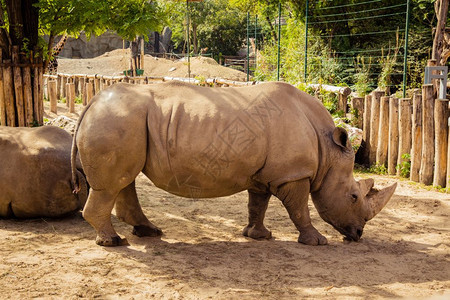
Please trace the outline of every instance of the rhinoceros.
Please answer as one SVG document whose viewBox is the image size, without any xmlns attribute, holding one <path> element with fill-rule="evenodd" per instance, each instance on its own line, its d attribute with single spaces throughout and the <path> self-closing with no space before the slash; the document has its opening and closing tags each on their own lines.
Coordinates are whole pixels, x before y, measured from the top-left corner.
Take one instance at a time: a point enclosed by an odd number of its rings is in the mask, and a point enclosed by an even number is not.
<svg viewBox="0 0 450 300">
<path fill-rule="evenodd" d="M 80 180 L 78 196 L 73 194 L 71 163 L 71 153 L 72 135 L 57 127 L 47 126 L 36 128 L 16 128 L 0 126 L 0 217 L 34 218 L 39 217 L 59 217 L 81 209 L 87 200 L 88 187 L 81 171 L 81 165 L 79 161 L 74 171 Z"/>
<path fill-rule="evenodd" d="M 158 187 L 178 196 L 197 198 L 221 197 L 247 190 L 249 195 L 248 210 L 248 224 L 243 231 L 243 235 L 257 239 L 271 237 L 271 232 L 264 226 L 263 222 L 269 199 L 273 195 L 281 200 L 299 232 L 298 242 L 310 245 L 326 245 L 327 239 L 312 226 L 307 203 L 310 194 L 320 216 L 346 237 L 355 241 L 360 239 L 365 223 L 379 212 L 395 192 L 396 184 L 381 190 L 373 189 L 373 179 L 357 181 L 353 178 L 354 155 L 346 130 L 335 126 L 329 113 L 317 99 L 286 83 L 266 83 L 249 87 L 216 89 L 176 82 L 147 85 L 116 84 L 100 92 L 85 109 L 78 121 L 72 149 L 72 160 L 79 153 L 83 169 L 92 188 L 82 215 L 97 231 L 96 243 L 107 247 L 126 244 L 113 229 L 110 216 L 114 207 L 118 218 L 133 226 L 133 234 L 140 236 L 157 236 L 162 234 L 161 230 L 150 222 L 142 212 L 135 189 L 135 178 L 141 171 Z M 74 172 L 73 179 L 76 185 L 77 177 Z"/>
</svg>

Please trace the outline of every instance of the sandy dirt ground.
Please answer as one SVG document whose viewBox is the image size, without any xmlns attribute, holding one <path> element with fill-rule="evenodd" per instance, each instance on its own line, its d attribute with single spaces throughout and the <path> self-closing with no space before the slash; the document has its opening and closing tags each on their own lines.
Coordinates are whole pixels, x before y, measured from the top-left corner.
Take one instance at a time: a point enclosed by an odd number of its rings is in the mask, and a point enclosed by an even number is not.
<svg viewBox="0 0 450 300">
<path fill-rule="evenodd" d="M 143 210 L 152 222 L 164 231 L 162 238 L 139 238 L 132 235 L 130 226 L 112 217 L 113 224 L 120 235 L 128 239 L 130 246 L 106 248 L 95 245 L 95 231 L 83 219 L 79 213 L 64 219 L 0 220 L 0 298 L 8 299 L 46 298 L 63 299 L 91 298 L 110 299 L 366 299 L 391 298 L 422 299 L 450 299 L 450 195 L 426 190 L 411 182 L 393 177 L 373 176 L 379 188 L 398 181 L 399 185 L 392 199 L 384 210 L 366 225 L 361 242 L 344 243 L 341 235 L 319 217 L 314 207 L 310 204 L 313 223 L 328 240 L 330 245 L 315 247 L 297 244 L 298 233 L 279 200 L 272 196 L 266 216 L 266 226 L 272 231 L 273 239 L 258 241 L 243 237 L 241 232 L 247 221 L 247 196 L 245 192 L 228 197 L 211 199 L 185 199 L 167 193 L 157 188 L 141 174 L 137 179 L 137 190 Z M 65 113 L 65 104 L 60 104 L 59 113 L 75 118 L 78 116 Z M 368 178 L 369 174 L 355 173 L 356 178 Z M 53 114 L 47 113 L 46 118 L 54 118 Z"/>
<path fill-rule="evenodd" d="M 118 49 L 104 54 L 98 57 L 90 59 L 58 59 L 58 72 L 72 74 L 86 74 L 91 75 L 96 74 L 114 76 L 119 75 L 123 75 L 123 71 L 129 69 L 130 49 Z M 219 78 L 242 81 L 246 81 L 246 73 L 219 65 L 214 59 L 207 57 L 191 57 L 191 77 L 201 76 L 205 78 Z M 145 55 L 144 66 L 144 76 L 159 76 L 182 77 L 188 77 L 188 65 L 187 60 L 181 60 L 173 61 L 166 59 L 153 57 L 149 55 Z"/>
</svg>

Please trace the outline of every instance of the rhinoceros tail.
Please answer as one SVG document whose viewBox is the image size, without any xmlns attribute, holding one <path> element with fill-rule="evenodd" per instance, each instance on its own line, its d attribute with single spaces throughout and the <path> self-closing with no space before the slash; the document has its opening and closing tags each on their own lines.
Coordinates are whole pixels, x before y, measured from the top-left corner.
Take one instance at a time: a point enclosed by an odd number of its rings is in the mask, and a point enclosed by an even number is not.
<svg viewBox="0 0 450 300">
<path fill-rule="evenodd" d="M 74 133 L 71 152 L 71 169 L 72 177 L 73 193 L 77 195 L 80 191 L 80 172 L 77 172 L 76 161 L 78 150 L 76 139 L 77 137 L 78 130 L 83 119 L 85 114 L 89 108 L 94 102 L 95 99 L 92 99 L 87 105 L 81 114 L 77 122 L 77 125 Z"/>
</svg>

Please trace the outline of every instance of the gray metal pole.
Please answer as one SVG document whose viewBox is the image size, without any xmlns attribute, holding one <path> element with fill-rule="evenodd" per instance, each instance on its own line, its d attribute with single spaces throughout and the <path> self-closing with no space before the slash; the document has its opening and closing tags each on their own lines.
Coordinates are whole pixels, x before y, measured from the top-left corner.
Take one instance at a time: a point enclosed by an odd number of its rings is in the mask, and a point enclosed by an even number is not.
<svg viewBox="0 0 450 300">
<path fill-rule="evenodd" d="M 304 80 L 306 84 L 307 78 L 307 60 L 308 54 L 307 56 L 308 46 L 308 14 L 309 2 L 310 1 L 306 0 L 305 19 L 305 45 L 304 64 Z"/>
<path fill-rule="evenodd" d="M 281 32 L 281 2 L 279 2 L 278 11 L 278 46 L 277 65 L 277 81 L 279 81 L 280 77 L 280 50 Z"/>
<path fill-rule="evenodd" d="M 249 48 L 249 28 L 250 18 L 250 14 L 251 13 L 247 12 L 247 71 L 246 69 L 247 77 L 247 83 L 249 80 Z"/>
<path fill-rule="evenodd" d="M 254 53 L 255 57 L 254 60 L 255 58 L 255 69 L 256 71 L 257 63 L 257 29 L 258 21 L 258 17 L 259 16 L 255 15 L 255 39 L 254 41 L 255 45 L 255 49 Z"/>
<path fill-rule="evenodd" d="M 406 98 L 406 93 L 407 73 L 407 65 L 408 45 L 409 26 L 410 14 L 410 0 L 407 0 L 406 22 L 405 31 L 405 37 L 404 56 L 404 60 L 403 79 L 403 98 Z"/>
<path fill-rule="evenodd" d="M 190 73 L 191 75 L 190 66 L 190 28 L 190 17 L 189 4 L 189 0 L 186 0 L 187 16 L 187 44 L 188 70 L 188 77 L 190 82 Z"/>
</svg>

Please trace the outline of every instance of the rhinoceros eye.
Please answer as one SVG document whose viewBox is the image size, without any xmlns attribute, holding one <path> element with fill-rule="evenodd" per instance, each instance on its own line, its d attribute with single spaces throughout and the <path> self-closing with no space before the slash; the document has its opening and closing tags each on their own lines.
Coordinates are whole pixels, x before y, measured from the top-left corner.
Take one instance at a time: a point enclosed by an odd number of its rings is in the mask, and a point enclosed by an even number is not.
<svg viewBox="0 0 450 300">
<path fill-rule="evenodd" d="M 356 203 L 358 200 L 358 195 L 356 194 L 351 194 L 352 203 Z"/>
</svg>

